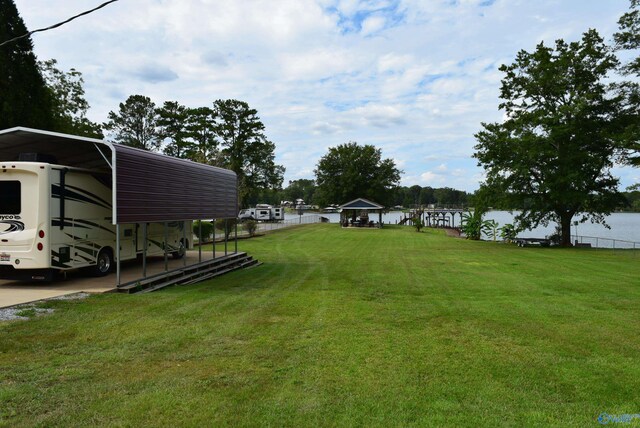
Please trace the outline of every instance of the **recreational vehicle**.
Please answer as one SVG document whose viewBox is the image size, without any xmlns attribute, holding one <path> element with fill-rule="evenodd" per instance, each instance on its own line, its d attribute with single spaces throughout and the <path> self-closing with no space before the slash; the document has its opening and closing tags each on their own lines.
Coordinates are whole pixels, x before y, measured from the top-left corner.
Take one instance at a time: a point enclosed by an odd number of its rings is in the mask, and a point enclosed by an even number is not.
<svg viewBox="0 0 640 428">
<path fill-rule="evenodd" d="M 254 208 L 243 209 L 239 212 L 238 217 L 241 220 L 245 220 L 250 219 L 260 221 L 277 221 L 284 220 L 284 208 L 278 207 L 272 207 L 271 205 L 263 204 L 259 204 Z"/>
<path fill-rule="evenodd" d="M 55 159 L 35 154 L 22 154 L 19 161 L 0 161 L 0 279 L 50 280 L 54 272 L 88 267 L 96 276 L 107 275 L 119 255 L 120 261 L 133 259 L 143 252 L 146 241 L 146 255 L 162 255 L 166 252 L 176 258 L 182 257 L 191 240 L 191 221 L 177 221 L 166 223 L 140 223 L 120 225 L 120 251 L 116 251 L 117 246 L 116 227 L 112 222 L 112 175 L 85 169 L 56 164 Z"/>
</svg>

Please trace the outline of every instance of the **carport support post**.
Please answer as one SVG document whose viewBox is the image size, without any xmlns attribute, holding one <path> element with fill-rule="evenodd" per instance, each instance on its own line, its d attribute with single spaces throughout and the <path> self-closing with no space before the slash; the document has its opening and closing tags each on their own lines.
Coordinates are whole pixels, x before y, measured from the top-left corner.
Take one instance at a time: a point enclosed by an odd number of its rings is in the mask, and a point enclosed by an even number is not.
<svg viewBox="0 0 640 428">
<path fill-rule="evenodd" d="M 216 255 L 215 249 L 216 239 L 216 219 L 214 219 L 212 220 L 213 226 L 213 238 L 212 247 L 213 255 L 213 259 L 215 259 Z"/>
<path fill-rule="evenodd" d="M 202 262 L 202 220 L 200 220 L 202 219 L 198 220 L 198 233 L 199 247 L 198 245 L 199 251 L 199 262 Z"/>
<path fill-rule="evenodd" d="M 168 271 L 168 243 L 168 226 L 167 222 L 164 222 L 164 256 L 165 272 Z"/>
<path fill-rule="evenodd" d="M 227 247 L 228 235 L 227 231 L 228 225 L 228 220 L 226 217 L 224 220 L 224 234 L 225 238 L 224 242 L 225 256 L 227 255 Z"/>
<path fill-rule="evenodd" d="M 147 269 L 146 263 L 148 242 L 147 241 L 147 224 L 145 221 L 143 224 L 143 278 L 146 278 L 146 267 Z"/>
<path fill-rule="evenodd" d="M 183 262 L 183 266 L 186 267 L 187 263 L 187 244 L 186 233 L 187 221 L 183 221 L 183 239 L 182 244 L 184 248 Z"/>
<path fill-rule="evenodd" d="M 237 220 L 235 223 L 235 233 L 234 240 L 235 248 L 234 253 L 237 253 L 238 251 L 237 241 L 238 233 L 238 229 Z"/>
<path fill-rule="evenodd" d="M 117 286 L 120 286 L 121 282 L 121 274 L 120 253 L 120 224 L 116 224 L 116 257 L 117 255 L 116 266 Z"/>
</svg>

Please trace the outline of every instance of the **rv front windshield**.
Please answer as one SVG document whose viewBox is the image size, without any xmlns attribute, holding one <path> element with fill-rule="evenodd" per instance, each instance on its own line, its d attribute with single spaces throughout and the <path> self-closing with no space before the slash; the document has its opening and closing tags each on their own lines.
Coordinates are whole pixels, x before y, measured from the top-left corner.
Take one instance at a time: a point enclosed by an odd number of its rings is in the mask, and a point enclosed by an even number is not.
<svg viewBox="0 0 640 428">
<path fill-rule="evenodd" d="M 16 215 L 21 213 L 21 185 L 20 181 L 0 181 L 0 214 L 11 214 Z"/>
</svg>

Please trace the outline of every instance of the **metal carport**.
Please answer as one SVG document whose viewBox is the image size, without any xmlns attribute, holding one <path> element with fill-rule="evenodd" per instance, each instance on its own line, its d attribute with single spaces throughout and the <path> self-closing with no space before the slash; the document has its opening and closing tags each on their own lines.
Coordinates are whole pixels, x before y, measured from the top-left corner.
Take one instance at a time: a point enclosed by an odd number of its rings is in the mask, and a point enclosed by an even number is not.
<svg viewBox="0 0 640 428">
<path fill-rule="evenodd" d="M 119 224 L 163 222 L 208 219 L 219 219 L 236 218 L 238 211 L 237 177 L 233 171 L 167 156 L 101 140 L 21 127 L 0 131 L 0 161 L 15 161 L 21 153 L 38 153 L 54 156 L 57 164 L 89 169 L 111 174 L 113 190 L 112 197 L 112 222 L 118 229 L 115 236 L 119 237 Z M 117 261 L 117 282 L 120 283 L 120 258 L 118 254 Z"/>
</svg>

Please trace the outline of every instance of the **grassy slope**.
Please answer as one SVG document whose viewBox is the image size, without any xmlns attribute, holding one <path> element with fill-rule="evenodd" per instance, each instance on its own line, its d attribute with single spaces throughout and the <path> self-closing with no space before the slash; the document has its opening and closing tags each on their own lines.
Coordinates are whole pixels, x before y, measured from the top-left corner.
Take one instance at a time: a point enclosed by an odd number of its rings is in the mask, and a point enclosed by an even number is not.
<svg viewBox="0 0 640 428">
<path fill-rule="evenodd" d="M 177 287 L 148 295 L 102 295 L 78 302 L 47 303 L 58 310 L 52 315 L 25 322 L 0 323 L 0 425 L 170 425 L 174 422 L 190 425 L 441 425 L 460 426 L 497 425 L 593 425 L 601 411 L 611 414 L 640 413 L 640 341 L 640 257 L 619 252 L 525 248 L 453 239 L 432 231 L 419 234 L 407 227 L 381 230 L 342 230 L 334 225 L 315 225 L 241 242 L 241 248 L 265 262 L 264 266 L 188 287 Z"/>
</svg>

